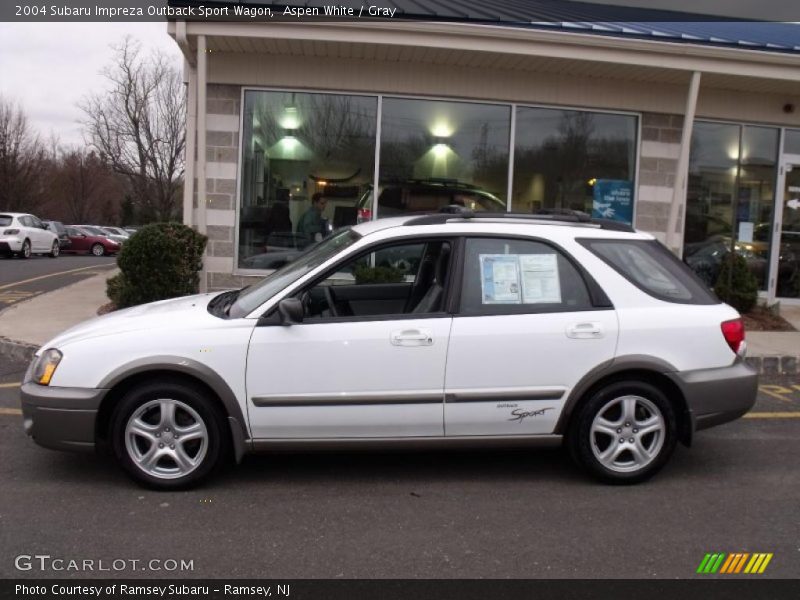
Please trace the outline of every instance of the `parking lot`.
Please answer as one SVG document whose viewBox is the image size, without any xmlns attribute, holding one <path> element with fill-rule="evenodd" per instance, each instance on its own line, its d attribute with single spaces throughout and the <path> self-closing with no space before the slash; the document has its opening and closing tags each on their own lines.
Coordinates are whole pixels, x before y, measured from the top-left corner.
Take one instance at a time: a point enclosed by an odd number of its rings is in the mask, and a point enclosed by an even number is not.
<svg viewBox="0 0 800 600">
<path fill-rule="evenodd" d="M 26 260 L 0 257 L 0 310 L 17 303 L 87 278 L 116 265 L 116 257 L 72 256 L 61 255 L 56 259 L 39 256 L 33 256 Z"/>
<path fill-rule="evenodd" d="M 15 556 L 42 554 L 69 560 L 191 561 L 191 570 L 166 572 L 128 562 L 124 571 L 101 574 L 129 577 L 424 578 L 679 578 L 692 577 L 707 552 L 767 552 L 775 554 L 762 577 L 796 577 L 800 567 L 800 476 L 797 469 L 800 439 L 800 380 L 765 381 L 751 417 L 698 434 L 693 449 L 679 447 L 670 463 L 652 482 L 632 487 L 602 486 L 582 475 L 561 450 L 517 450 L 373 453 L 285 454 L 253 456 L 200 489 L 175 494 L 146 491 L 129 481 L 108 457 L 56 453 L 37 447 L 23 434 L 16 387 L 25 365 L 6 363 L 0 370 L 0 543 L 0 577 L 90 577 L 98 572 L 15 569 Z"/>
</svg>

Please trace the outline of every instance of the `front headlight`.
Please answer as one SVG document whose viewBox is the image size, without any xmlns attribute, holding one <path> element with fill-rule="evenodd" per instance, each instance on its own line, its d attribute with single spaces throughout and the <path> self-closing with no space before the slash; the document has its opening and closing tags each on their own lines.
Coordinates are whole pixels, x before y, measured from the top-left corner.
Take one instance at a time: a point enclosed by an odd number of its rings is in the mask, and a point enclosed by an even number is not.
<svg viewBox="0 0 800 600">
<path fill-rule="evenodd" d="M 62 358 L 62 354 L 58 349 L 51 348 L 42 353 L 42 354 L 36 362 L 32 374 L 32 381 L 41 385 L 49 385 L 55 371 Z"/>
</svg>

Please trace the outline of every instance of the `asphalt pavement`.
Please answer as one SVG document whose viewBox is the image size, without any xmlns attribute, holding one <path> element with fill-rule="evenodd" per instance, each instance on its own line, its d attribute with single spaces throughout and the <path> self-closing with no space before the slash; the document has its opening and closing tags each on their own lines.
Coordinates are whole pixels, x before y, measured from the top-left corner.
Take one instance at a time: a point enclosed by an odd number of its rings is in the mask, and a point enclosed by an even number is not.
<svg viewBox="0 0 800 600">
<path fill-rule="evenodd" d="M 627 487 L 605 486 L 586 477 L 560 449 L 367 453 L 302 453 L 249 456 L 198 490 L 175 493 L 151 492 L 135 485 L 109 457 L 54 452 L 37 447 L 22 431 L 16 387 L 25 365 L 5 363 L 0 372 L 0 577 L 93 577 L 458 578 L 646 578 L 726 577 L 694 574 L 707 552 L 762 552 L 774 555 L 762 577 L 796 578 L 800 572 L 800 475 L 797 468 L 800 440 L 800 380 L 784 378 L 764 383 L 751 416 L 698 434 L 691 450 L 680 446 L 666 468 L 648 483 Z M 15 556 L 36 554 L 76 561 L 124 561 L 122 571 L 16 570 Z"/>
<path fill-rule="evenodd" d="M 30 299 L 41 294 L 58 289 L 112 268 L 116 265 L 116 257 L 100 257 L 77 255 L 62 255 L 55 259 L 42 256 L 36 256 L 26 259 L 0 257 L 0 311 L 18 302 Z"/>
</svg>

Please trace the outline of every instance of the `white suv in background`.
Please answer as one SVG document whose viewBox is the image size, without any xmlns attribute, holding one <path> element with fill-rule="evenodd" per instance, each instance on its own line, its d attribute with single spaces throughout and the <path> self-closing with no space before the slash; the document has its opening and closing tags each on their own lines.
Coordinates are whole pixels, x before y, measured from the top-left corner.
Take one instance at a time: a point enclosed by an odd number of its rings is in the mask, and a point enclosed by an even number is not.
<svg viewBox="0 0 800 600">
<path fill-rule="evenodd" d="M 0 254 L 21 256 L 23 258 L 28 258 L 33 254 L 47 254 L 54 258 L 58 257 L 60 250 L 59 242 L 57 233 L 48 230 L 44 223 L 34 215 L 23 213 L 7 213 L 0 213 Z"/>
<path fill-rule="evenodd" d="M 591 221 L 581 215 L 528 215 L 476 213 L 453 206 L 453 212 L 383 219 L 340 230 L 252 287 L 163 301 L 120 311 L 81 324 L 50 341 L 36 355 L 21 386 L 25 429 L 41 446 L 74 451 L 109 445 L 125 469 L 139 482 L 171 490 L 201 481 L 230 453 L 238 460 L 246 452 L 293 448 L 507 444 L 548 445 L 565 443 L 577 461 L 602 480 L 623 483 L 642 481 L 663 467 L 678 441 L 689 446 L 696 431 L 738 418 L 753 407 L 758 376 L 744 361 L 744 330 L 738 312 L 718 300 L 686 267 L 652 237 L 616 223 Z"/>
</svg>

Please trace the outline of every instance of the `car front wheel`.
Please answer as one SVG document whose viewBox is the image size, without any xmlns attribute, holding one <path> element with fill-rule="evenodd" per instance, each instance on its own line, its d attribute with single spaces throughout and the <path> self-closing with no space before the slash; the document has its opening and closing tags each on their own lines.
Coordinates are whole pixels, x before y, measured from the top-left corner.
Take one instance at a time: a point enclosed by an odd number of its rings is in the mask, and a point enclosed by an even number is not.
<svg viewBox="0 0 800 600">
<path fill-rule="evenodd" d="M 54 241 L 50 252 L 49 255 L 51 258 L 56 258 L 59 256 L 60 252 L 60 246 L 58 241 Z"/>
<path fill-rule="evenodd" d="M 166 490 L 183 489 L 196 485 L 209 475 L 220 462 L 226 442 L 222 427 L 223 419 L 202 389 L 176 382 L 158 381 L 130 390 L 119 403 L 112 420 L 112 444 L 116 457 L 129 474 L 139 482 L 149 487 Z"/>
<path fill-rule="evenodd" d="M 648 479 L 664 466 L 675 447 L 677 426 L 674 409 L 664 394 L 655 386 L 640 381 L 619 381 L 610 384 L 596 392 L 579 410 L 573 423 L 568 440 L 573 456 L 596 477 L 610 483 L 635 483 Z"/>
<path fill-rule="evenodd" d="M 98 256 L 99 257 L 104 255 L 105 254 L 105 250 L 102 244 L 98 243 L 95 243 L 91 248 L 91 252 L 94 256 Z"/>
</svg>

